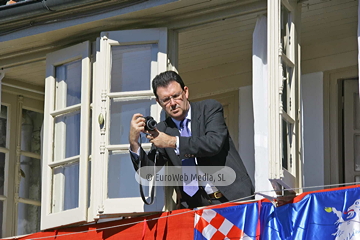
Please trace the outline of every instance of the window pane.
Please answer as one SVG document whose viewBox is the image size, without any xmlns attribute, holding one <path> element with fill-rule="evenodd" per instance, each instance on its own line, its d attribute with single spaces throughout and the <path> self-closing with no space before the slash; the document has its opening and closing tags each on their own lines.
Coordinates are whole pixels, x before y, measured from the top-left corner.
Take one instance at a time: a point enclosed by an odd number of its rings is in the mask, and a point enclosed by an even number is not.
<svg viewBox="0 0 360 240">
<path fill-rule="evenodd" d="M 142 44 L 144 45 L 118 46 L 113 46 L 112 49 L 111 89 L 111 92 L 132 91 L 146 90 L 150 90 L 151 72 L 151 64 L 157 61 L 157 44 Z"/>
<path fill-rule="evenodd" d="M 110 144 L 128 144 L 129 127 L 133 114 L 137 113 L 141 113 L 145 116 L 150 116 L 150 109 L 151 105 L 157 104 L 155 100 L 142 100 L 125 102 L 123 101 L 117 101 L 112 99 L 110 103 L 110 127 L 109 131 L 110 135 Z M 142 133 L 141 142 L 143 143 L 148 141 Z"/>
<path fill-rule="evenodd" d="M 29 110 L 23 109 L 22 114 L 22 119 L 21 140 L 21 150 L 30 152 L 38 154 L 41 154 L 41 143 L 40 134 L 43 121 L 43 115 L 42 113 L 34 112 Z"/>
<path fill-rule="evenodd" d="M 282 39 L 281 39 L 283 51 L 287 56 L 288 54 L 288 47 L 290 43 L 291 38 L 290 40 L 289 36 L 291 29 L 291 14 L 287 9 L 287 8 L 282 5 L 281 12 L 281 35 Z"/>
<path fill-rule="evenodd" d="M 287 145 L 288 141 L 288 126 L 286 121 L 282 120 L 282 165 L 285 169 L 289 170 L 288 165 L 288 149 Z"/>
<path fill-rule="evenodd" d="M 81 101 L 81 73 L 82 69 L 81 64 L 81 60 L 77 60 L 72 62 L 56 67 L 56 103 L 55 109 L 59 109 L 80 103 Z"/>
<path fill-rule="evenodd" d="M 7 132 L 7 115 L 8 115 L 7 111 L 7 107 L 2 105 L 1 107 L 0 120 L 0 147 L 4 147 L 4 149 L 7 145 L 6 146 Z"/>
<path fill-rule="evenodd" d="M 281 95 L 282 107 L 286 113 L 287 112 L 290 116 L 291 114 L 291 107 L 293 107 L 290 102 L 291 94 L 291 90 L 293 86 L 294 69 L 290 67 L 287 67 L 286 64 L 282 64 L 282 77 L 283 75 L 282 88 Z"/>
<path fill-rule="evenodd" d="M 53 185 L 52 200 L 53 198 L 52 207 L 52 213 L 60 212 L 61 211 L 76 208 L 78 207 L 79 193 L 79 163 L 78 162 L 71 164 L 62 167 L 58 167 L 53 170 L 54 176 L 53 181 Z"/>
<path fill-rule="evenodd" d="M 79 163 L 75 163 L 64 168 L 65 182 L 64 203 L 64 210 L 66 210 L 79 207 L 78 206 L 79 192 Z"/>
<path fill-rule="evenodd" d="M 24 156 L 21 156 L 20 160 L 21 176 L 19 192 L 19 195 L 21 198 L 34 200 L 39 201 L 40 201 L 41 191 L 41 166 L 40 159 L 37 159 Z"/>
<path fill-rule="evenodd" d="M 40 231 L 40 211 L 41 207 L 39 206 L 32 205 L 23 203 L 18 203 L 18 220 L 17 231 L 17 235 L 21 235 L 33 233 Z"/>
<path fill-rule="evenodd" d="M 54 152 L 55 156 L 54 157 L 55 161 L 61 160 L 65 158 L 70 158 L 68 157 L 76 156 L 80 154 L 80 113 L 79 111 L 72 113 L 55 118 L 55 137 Z"/>
<path fill-rule="evenodd" d="M 139 183 L 135 179 L 135 171 L 130 158 L 129 154 L 115 154 L 109 153 L 108 172 L 108 198 L 119 198 L 138 197 L 140 196 L 139 187 Z M 145 196 L 148 196 L 148 187 L 143 186 Z"/>
<path fill-rule="evenodd" d="M 0 153 L 0 195 L 4 195 L 4 188 L 5 172 L 6 158 L 6 154 L 4 153 Z"/>
</svg>

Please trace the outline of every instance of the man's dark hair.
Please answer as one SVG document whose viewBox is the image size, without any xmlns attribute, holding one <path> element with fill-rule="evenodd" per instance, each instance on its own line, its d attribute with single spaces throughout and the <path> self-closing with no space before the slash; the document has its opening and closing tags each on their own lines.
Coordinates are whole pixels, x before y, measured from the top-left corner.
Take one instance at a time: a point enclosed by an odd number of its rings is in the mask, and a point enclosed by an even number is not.
<svg viewBox="0 0 360 240">
<path fill-rule="evenodd" d="M 176 72 L 172 71 L 166 71 L 162 73 L 161 73 L 154 78 L 152 82 L 152 86 L 155 97 L 158 98 L 158 96 L 156 92 L 158 87 L 167 87 L 170 83 L 170 82 L 174 81 L 180 84 L 181 88 L 184 90 L 185 85 L 181 78 Z"/>
</svg>

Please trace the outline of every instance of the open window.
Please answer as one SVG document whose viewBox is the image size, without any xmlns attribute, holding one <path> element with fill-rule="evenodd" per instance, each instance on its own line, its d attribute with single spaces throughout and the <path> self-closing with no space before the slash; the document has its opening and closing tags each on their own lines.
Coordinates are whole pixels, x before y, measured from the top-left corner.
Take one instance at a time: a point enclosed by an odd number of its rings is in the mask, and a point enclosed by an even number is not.
<svg viewBox="0 0 360 240">
<path fill-rule="evenodd" d="M 97 42 L 96 71 L 96 76 L 94 80 L 94 86 L 93 155 L 93 165 L 94 173 L 92 177 L 92 191 L 98 195 L 94 200 L 92 215 L 93 218 L 114 214 L 130 214 L 136 212 L 151 212 L 164 210 L 165 200 L 164 189 L 159 187 L 156 191 L 156 199 L 154 204 L 149 206 L 144 204 L 140 196 L 139 185 L 135 178 L 135 172 L 130 158 L 128 141 L 129 127 L 133 114 L 140 113 L 146 116 L 152 116 L 157 121 L 163 120 L 164 116 L 161 112 L 161 107 L 157 104 L 152 89 L 151 82 L 154 77 L 168 68 L 167 29 L 162 28 L 158 29 L 147 29 L 104 32 Z M 145 150 L 149 150 L 151 145 L 145 136 L 141 136 L 141 144 Z M 150 188 L 144 186 L 145 195 L 150 196 Z"/>
<path fill-rule="evenodd" d="M 87 221 L 87 184 L 87 176 L 89 156 L 90 88 L 91 84 L 90 73 L 90 45 L 88 41 L 80 44 L 48 54 L 46 62 L 44 125 L 43 164 L 42 205 L 41 229 L 44 229 L 78 222 Z"/>
<path fill-rule="evenodd" d="M 169 69 L 174 69 L 176 54 L 172 55 L 173 61 L 168 60 L 168 38 L 174 38 L 172 46 L 176 47 L 177 34 L 164 28 L 105 32 L 92 44 L 86 42 L 48 54 L 46 61 L 47 68 L 44 119 L 43 184 L 42 207 L 41 230 L 81 222 L 91 222 L 106 216 L 123 216 L 129 214 L 160 211 L 166 209 L 165 190 L 162 186 L 157 188 L 155 203 L 149 206 L 144 204 L 140 196 L 139 185 L 135 178 L 135 172 L 129 154 L 128 136 L 130 121 L 134 113 L 140 113 L 146 116 L 153 116 L 157 122 L 165 117 L 156 101 L 152 90 L 151 81 L 156 75 Z M 150 150 L 151 145 L 143 135 L 140 140 L 144 149 Z M 145 195 L 150 196 L 150 188 L 144 186 Z"/>
<path fill-rule="evenodd" d="M 289 189 L 301 186 L 301 177 L 300 145 L 301 133 L 300 128 L 301 124 L 300 105 L 300 48 L 298 41 L 298 37 L 297 28 L 300 17 L 300 7 L 296 0 L 273 0 L 268 2 L 268 61 L 269 65 L 268 72 L 269 85 L 268 92 L 270 107 L 270 135 L 269 139 L 270 179 L 275 187 L 279 185 L 287 189 Z"/>
</svg>

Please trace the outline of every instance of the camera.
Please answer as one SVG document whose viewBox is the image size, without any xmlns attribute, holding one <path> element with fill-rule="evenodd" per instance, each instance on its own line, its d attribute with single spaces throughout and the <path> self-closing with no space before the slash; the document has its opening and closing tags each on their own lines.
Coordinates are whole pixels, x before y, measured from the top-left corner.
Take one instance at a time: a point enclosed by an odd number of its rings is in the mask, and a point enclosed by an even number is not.
<svg viewBox="0 0 360 240">
<path fill-rule="evenodd" d="M 143 118 L 145 118 L 145 125 L 144 129 L 150 131 L 155 130 L 157 123 L 154 119 L 153 117 L 149 116 Z"/>
</svg>

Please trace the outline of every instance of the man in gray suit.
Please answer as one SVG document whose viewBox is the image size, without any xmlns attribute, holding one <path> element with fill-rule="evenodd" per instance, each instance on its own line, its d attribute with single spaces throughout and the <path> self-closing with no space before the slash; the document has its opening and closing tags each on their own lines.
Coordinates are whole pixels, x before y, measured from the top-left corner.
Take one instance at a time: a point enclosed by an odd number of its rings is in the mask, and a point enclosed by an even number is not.
<svg viewBox="0 0 360 240">
<path fill-rule="evenodd" d="M 167 161 L 169 165 L 178 166 L 190 166 L 194 165 L 203 166 L 226 166 L 232 168 L 236 174 L 236 179 L 232 184 L 225 186 L 213 186 L 210 181 L 200 186 L 182 186 L 177 189 L 182 207 L 191 208 L 221 203 L 237 199 L 248 197 L 247 200 L 251 199 L 254 189 L 243 163 L 233 143 L 224 120 L 222 104 L 214 100 L 207 100 L 196 102 L 188 102 L 189 90 L 177 73 L 172 71 L 167 71 L 156 76 L 153 80 L 152 85 L 156 100 L 167 114 L 168 118 L 164 121 L 159 123 L 154 131 L 149 131 L 145 130 L 145 118 L 140 114 L 134 114 L 130 126 L 129 140 L 131 156 L 135 169 L 138 169 L 139 158 L 141 158 L 142 166 L 148 166 L 154 164 L 155 150 L 159 152 L 156 165 L 164 165 Z M 147 137 L 153 145 L 152 149 L 149 153 L 145 153 L 138 141 L 141 132 L 148 133 Z M 182 132 L 184 128 L 191 130 L 186 133 Z"/>
</svg>

